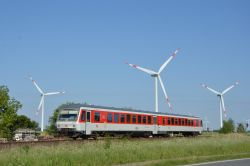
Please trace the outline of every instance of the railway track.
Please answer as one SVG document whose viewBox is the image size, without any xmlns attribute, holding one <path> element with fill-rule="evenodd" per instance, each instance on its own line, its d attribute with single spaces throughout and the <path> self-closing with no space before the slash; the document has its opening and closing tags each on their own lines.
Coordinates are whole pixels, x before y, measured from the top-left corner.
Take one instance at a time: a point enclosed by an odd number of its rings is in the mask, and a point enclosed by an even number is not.
<svg viewBox="0 0 250 166">
<path fill-rule="evenodd" d="M 141 140 L 139 141 L 156 140 L 170 140 L 174 138 L 184 138 L 182 137 L 176 136 L 178 137 L 152 137 L 148 138 L 142 137 L 134 137 L 136 138 L 130 137 L 98 137 L 95 139 L 91 138 L 89 139 L 78 139 L 76 140 L 67 138 L 53 139 L 46 140 L 30 141 L 21 141 L 17 142 L 13 141 L 5 142 L 0 142 L 0 150 L 2 149 L 6 149 L 18 147 L 27 146 L 56 146 L 63 143 L 78 144 L 86 143 L 96 141 L 103 141 L 109 139 L 114 140 L 118 140 L 118 139 L 122 140 L 122 139 L 130 141 L 136 141 Z M 188 138 L 194 138 L 192 137 L 185 137 Z"/>
</svg>

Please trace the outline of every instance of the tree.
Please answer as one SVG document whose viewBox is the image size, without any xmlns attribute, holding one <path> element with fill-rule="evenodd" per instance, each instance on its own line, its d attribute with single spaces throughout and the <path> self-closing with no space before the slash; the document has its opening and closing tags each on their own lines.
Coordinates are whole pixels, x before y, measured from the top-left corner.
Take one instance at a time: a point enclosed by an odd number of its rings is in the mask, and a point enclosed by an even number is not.
<svg viewBox="0 0 250 166">
<path fill-rule="evenodd" d="M 21 103 L 13 98 L 10 98 L 9 93 L 9 89 L 5 86 L 0 86 L 0 137 L 8 138 L 8 139 L 12 138 L 13 135 L 16 128 L 15 123 L 15 122 L 17 118 L 17 111 L 22 107 Z"/>
<path fill-rule="evenodd" d="M 237 129 L 237 133 L 245 133 L 246 132 L 246 128 L 245 128 L 243 123 L 239 123 Z"/>
<path fill-rule="evenodd" d="M 232 119 L 230 118 L 228 121 L 224 120 L 223 122 L 223 126 L 219 131 L 219 133 L 224 133 L 224 134 L 228 133 L 232 133 L 233 132 L 235 127 L 234 128 L 234 123 Z"/>
<path fill-rule="evenodd" d="M 38 128 L 38 123 L 29 119 L 27 116 L 23 115 L 18 115 L 16 120 L 15 123 L 16 129 L 21 128 L 25 128 L 34 129 L 34 130 Z"/>
</svg>

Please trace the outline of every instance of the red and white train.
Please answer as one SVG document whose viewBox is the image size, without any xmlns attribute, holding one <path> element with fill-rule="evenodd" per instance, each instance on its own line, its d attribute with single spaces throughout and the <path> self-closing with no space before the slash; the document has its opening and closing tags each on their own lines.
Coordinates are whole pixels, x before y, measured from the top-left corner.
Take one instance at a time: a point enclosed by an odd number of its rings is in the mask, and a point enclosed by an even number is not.
<svg viewBox="0 0 250 166">
<path fill-rule="evenodd" d="M 202 130 L 202 121 L 200 118 L 193 116 L 182 115 L 166 113 L 160 113 L 144 111 L 128 109 L 121 108 L 105 107 L 90 105 L 73 104 L 69 104 L 63 108 L 59 112 L 58 119 L 56 125 L 59 132 L 75 138 L 78 137 L 86 137 L 105 134 L 114 135 L 120 134 L 123 135 L 133 135 L 137 136 L 140 135 L 144 136 L 159 135 L 164 135 L 181 134 L 185 136 L 189 136 L 190 135 L 194 136 L 200 134 Z"/>
</svg>

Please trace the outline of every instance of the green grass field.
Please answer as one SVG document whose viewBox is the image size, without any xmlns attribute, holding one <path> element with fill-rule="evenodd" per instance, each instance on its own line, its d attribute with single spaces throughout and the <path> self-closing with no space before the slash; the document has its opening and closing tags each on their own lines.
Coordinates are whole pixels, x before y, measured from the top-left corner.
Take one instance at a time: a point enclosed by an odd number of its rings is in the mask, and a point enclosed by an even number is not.
<svg viewBox="0 0 250 166">
<path fill-rule="evenodd" d="M 70 143 L 66 142 L 49 146 L 31 146 L 15 147 L 8 149 L 2 149 L 0 152 L 0 165 L 17 165 L 21 166 L 34 165 L 82 165 L 96 166 L 109 165 L 117 165 L 129 163 L 136 165 L 174 165 L 216 160 L 237 158 L 250 157 L 250 135 L 231 134 L 227 135 L 214 134 L 212 135 L 205 135 L 194 138 L 182 138 L 160 139 L 144 139 L 140 140 L 136 139 L 132 140 L 128 139 L 111 140 L 111 139 L 92 141 Z"/>
</svg>

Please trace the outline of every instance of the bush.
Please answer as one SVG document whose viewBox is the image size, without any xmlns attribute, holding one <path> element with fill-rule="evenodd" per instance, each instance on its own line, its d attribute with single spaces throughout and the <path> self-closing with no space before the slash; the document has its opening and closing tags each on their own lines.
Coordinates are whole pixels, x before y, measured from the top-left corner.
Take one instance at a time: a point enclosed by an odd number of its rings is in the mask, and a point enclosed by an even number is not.
<svg viewBox="0 0 250 166">
<path fill-rule="evenodd" d="M 243 123 L 239 123 L 237 129 L 237 133 L 245 133 L 246 132 L 246 128 L 244 127 Z"/>
<path fill-rule="evenodd" d="M 219 131 L 219 133 L 221 133 L 225 134 L 234 132 L 234 123 L 232 119 L 230 118 L 228 121 L 224 120 L 223 122 L 223 126 Z"/>
</svg>

